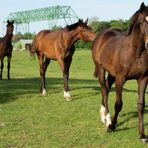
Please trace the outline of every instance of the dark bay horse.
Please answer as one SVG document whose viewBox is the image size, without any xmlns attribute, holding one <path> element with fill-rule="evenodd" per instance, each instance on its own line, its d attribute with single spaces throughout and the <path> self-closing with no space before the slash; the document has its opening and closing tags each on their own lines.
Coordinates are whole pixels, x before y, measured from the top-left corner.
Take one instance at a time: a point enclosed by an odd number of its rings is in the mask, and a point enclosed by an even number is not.
<svg viewBox="0 0 148 148">
<path fill-rule="evenodd" d="M 8 19 L 7 24 L 7 28 L 6 35 L 2 38 L 0 38 L 0 53 L 1 67 L 0 78 L 2 81 L 2 74 L 4 66 L 4 65 L 3 61 L 5 56 L 7 56 L 8 60 L 8 64 L 7 67 L 8 71 L 7 76 L 9 81 L 10 79 L 10 63 L 12 55 L 12 49 L 13 49 L 11 41 L 13 36 L 13 32 L 14 24 L 13 26 L 14 21 L 10 22 Z"/>
<path fill-rule="evenodd" d="M 83 21 L 79 19 L 79 21 L 71 25 L 66 26 L 66 27 L 59 30 L 58 31 L 44 30 L 38 33 L 35 37 L 32 44 L 31 53 L 36 53 L 38 57 L 40 67 L 41 85 L 41 91 L 44 96 L 46 92 L 45 81 L 45 74 L 48 66 L 50 62 L 50 60 L 57 60 L 60 66 L 63 73 L 64 81 L 64 96 L 68 102 L 70 100 L 70 96 L 68 84 L 69 74 L 69 69 L 72 61 L 72 57 L 74 53 L 75 49 L 74 44 L 77 40 L 81 39 L 84 41 L 89 42 L 93 41 L 96 35 L 95 34 L 92 29 L 92 28 L 87 25 L 87 19 L 84 23 Z"/>
<path fill-rule="evenodd" d="M 138 83 L 138 128 L 141 140 L 144 142 L 147 142 L 147 139 L 144 133 L 143 117 L 145 101 L 145 91 L 147 86 L 148 80 L 148 54 L 146 50 L 148 50 L 148 10 L 146 6 L 142 3 L 139 10 L 134 16 L 135 17 L 130 26 L 129 32 L 127 33 L 117 29 L 108 29 L 104 30 L 98 34 L 93 43 L 92 51 L 92 55 L 95 65 L 95 72 L 98 78 L 99 82 L 101 86 L 102 96 L 102 104 L 100 112 L 101 112 L 101 121 L 107 125 L 109 131 L 114 130 L 117 120 L 118 115 L 122 108 L 122 91 L 124 83 L 128 80 L 132 79 L 136 79 Z M 111 86 L 115 81 L 116 92 L 115 114 L 111 122 L 109 111 L 108 102 L 108 94 Z M 109 72 L 108 81 L 105 80 L 105 71 Z"/>
</svg>

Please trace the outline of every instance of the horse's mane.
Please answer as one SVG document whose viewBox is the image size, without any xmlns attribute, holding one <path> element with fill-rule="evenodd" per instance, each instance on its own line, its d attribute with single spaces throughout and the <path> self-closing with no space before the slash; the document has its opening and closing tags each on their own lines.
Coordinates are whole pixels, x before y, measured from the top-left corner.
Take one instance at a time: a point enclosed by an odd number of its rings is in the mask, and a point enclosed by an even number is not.
<svg viewBox="0 0 148 148">
<path fill-rule="evenodd" d="M 70 31 L 76 28 L 81 25 L 86 26 L 86 24 L 82 21 L 84 20 L 79 19 L 79 21 L 73 24 L 69 25 L 66 26 L 66 28 Z"/>
<path fill-rule="evenodd" d="M 131 33 L 135 23 L 138 18 L 140 11 L 138 9 L 133 15 L 130 20 L 130 25 L 128 29 L 128 34 L 130 34 Z"/>
</svg>

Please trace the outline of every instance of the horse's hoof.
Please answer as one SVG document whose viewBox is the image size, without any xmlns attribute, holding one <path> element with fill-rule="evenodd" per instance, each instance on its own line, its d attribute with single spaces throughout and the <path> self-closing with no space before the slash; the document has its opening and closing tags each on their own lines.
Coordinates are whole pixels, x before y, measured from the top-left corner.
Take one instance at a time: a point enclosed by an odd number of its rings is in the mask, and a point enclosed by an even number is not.
<svg viewBox="0 0 148 148">
<path fill-rule="evenodd" d="M 44 97 L 46 94 L 46 89 L 43 89 L 42 94 Z"/>
<path fill-rule="evenodd" d="M 111 124 L 107 127 L 107 131 L 110 132 L 114 132 L 115 128 L 115 126 Z"/>
<path fill-rule="evenodd" d="M 141 141 L 144 143 L 148 143 L 148 138 L 141 138 Z"/>
<path fill-rule="evenodd" d="M 64 98 L 70 98 L 71 97 L 69 91 L 64 91 Z"/>
</svg>

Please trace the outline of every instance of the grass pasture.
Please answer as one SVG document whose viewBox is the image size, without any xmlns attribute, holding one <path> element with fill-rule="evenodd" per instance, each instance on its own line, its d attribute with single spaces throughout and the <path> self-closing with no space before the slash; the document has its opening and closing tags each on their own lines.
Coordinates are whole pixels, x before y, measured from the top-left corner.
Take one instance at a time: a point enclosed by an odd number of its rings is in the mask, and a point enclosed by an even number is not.
<svg viewBox="0 0 148 148">
<path fill-rule="evenodd" d="M 69 148 L 74 147 L 83 148 L 111 148 L 120 147 L 133 148 L 148 147 L 148 145 L 140 142 L 137 129 L 137 88 L 136 81 L 130 81 L 125 84 L 123 92 L 123 108 L 119 115 L 117 127 L 115 133 L 106 133 L 106 127 L 100 121 L 99 108 L 100 110 L 101 95 L 100 88 L 97 81 L 93 76 L 94 66 L 91 57 L 91 51 L 86 49 L 84 50 L 81 49 L 76 51 L 74 55 L 70 71 L 70 79 L 69 84 L 73 101 L 69 102 L 66 102 L 63 97 L 63 80 L 61 71 L 57 62 L 51 61 L 46 74 L 47 94 L 44 98 L 39 91 L 40 82 L 39 69 L 37 58 L 32 59 L 27 51 L 14 51 L 13 54 L 11 70 L 11 79 L 9 82 L 6 78 L 7 67 L 5 62 L 5 66 L 3 74 L 3 79 L 5 80 L 0 81 L 0 148 L 57 148 Z M 115 98 L 114 85 L 109 97 L 109 103 L 111 115 L 113 115 L 113 109 Z M 148 93 L 146 93 L 145 124 L 145 131 L 148 136 L 148 102 L 147 104 Z"/>
</svg>

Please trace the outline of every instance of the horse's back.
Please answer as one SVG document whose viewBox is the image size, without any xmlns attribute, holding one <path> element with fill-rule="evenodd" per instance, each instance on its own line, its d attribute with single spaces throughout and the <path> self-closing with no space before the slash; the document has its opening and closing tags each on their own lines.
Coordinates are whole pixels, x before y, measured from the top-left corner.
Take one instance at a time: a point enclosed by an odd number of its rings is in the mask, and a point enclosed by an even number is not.
<svg viewBox="0 0 148 148">
<path fill-rule="evenodd" d="M 104 44 L 112 37 L 122 34 L 124 34 L 124 32 L 122 30 L 118 29 L 113 29 L 109 28 L 109 29 L 102 30 L 96 37 L 93 43 L 93 50 L 97 50 L 95 49 L 102 47 L 103 45 Z"/>
</svg>

